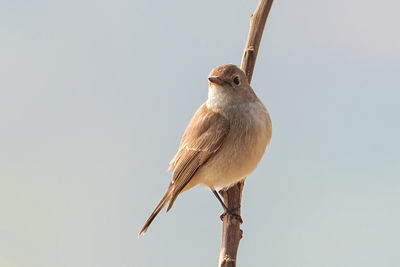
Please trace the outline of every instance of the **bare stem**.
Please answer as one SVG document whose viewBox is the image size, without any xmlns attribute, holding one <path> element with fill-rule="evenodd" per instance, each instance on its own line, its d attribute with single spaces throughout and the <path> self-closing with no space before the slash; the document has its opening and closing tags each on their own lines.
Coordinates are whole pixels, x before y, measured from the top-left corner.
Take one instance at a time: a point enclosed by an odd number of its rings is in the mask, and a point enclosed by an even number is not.
<svg viewBox="0 0 400 267">
<path fill-rule="evenodd" d="M 250 83 L 252 78 L 252 77 L 260 44 L 263 32 L 268 15 L 272 5 L 273 0 L 260 0 L 255 12 L 251 17 L 250 22 L 250 27 L 247 41 L 242 60 L 241 67 L 246 74 Z M 240 240 L 242 237 L 242 231 L 240 228 L 241 221 L 236 217 L 229 214 L 223 217 L 223 231 L 219 262 L 219 267 L 236 267 L 237 252 Z M 241 202 L 242 192 L 244 185 L 244 180 L 243 180 L 227 190 L 221 190 L 220 192 L 228 209 L 234 211 L 236 215 L 241 215 Z"/>
</svg>

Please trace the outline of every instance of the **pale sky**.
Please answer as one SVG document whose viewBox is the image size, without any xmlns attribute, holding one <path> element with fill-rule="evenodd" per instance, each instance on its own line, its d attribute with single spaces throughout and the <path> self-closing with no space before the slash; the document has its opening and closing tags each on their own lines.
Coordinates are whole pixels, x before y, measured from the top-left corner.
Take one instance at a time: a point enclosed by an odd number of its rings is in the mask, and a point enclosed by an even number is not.
<svg viewBox="0 0 400 267">
<path fill-rule="evenodd" d="M 170 179 L 167 167 L 177 148 L 181 135 L 194 112 L 207 97 L 207 75 L 213 67 L 227 63 L 239 64 L 247 36 L 250 16 L 259 1 L 144 1 L 126 0 L 104 1 L 73 0 L 43 1 L 5 0 L 0 3 L 0 267 L 194 267 L 217 266 L 222 226 L 219 216 L 223 211 L 212 193 L 201 187 L 190 190 L 179 197 L 170 213 L 161 212 L 144 237 L 138 239 L 136 234 L 164 192 Z M 280 1 L 276 0 L 266 26 L 252 82 L 253 87 L 270 112 L 273 124 L 273 135 L 271 144 L 258 168 L 247 180 L 243 195 L 243 238 L 239 246 L 238 266 L 311 267 L 400 267 L 400 104 L 400 2 L 395 0 Z"/>
</svg>

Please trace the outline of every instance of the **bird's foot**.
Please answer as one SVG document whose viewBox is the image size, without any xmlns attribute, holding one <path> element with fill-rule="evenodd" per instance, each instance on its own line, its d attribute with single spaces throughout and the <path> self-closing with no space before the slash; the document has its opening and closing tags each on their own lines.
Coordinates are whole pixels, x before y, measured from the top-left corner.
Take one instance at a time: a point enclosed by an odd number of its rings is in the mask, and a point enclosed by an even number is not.
<svg viewBox="0 0 400 267">
<path fill-rule="evenodd" d="M 231 216 L 239 221 L 241 225 L 243 222 L 243 221 L 240 215 L 234 212 L 239 209 L 240 209 L 240 205 L 239 207 L 231 209 L 225 208 L 223 209 L 225 210 L 223 214 L 220 215 L 220 218 L 223 222 L 224 217 L 228 215 L 229 216 Z"/>
</svg>

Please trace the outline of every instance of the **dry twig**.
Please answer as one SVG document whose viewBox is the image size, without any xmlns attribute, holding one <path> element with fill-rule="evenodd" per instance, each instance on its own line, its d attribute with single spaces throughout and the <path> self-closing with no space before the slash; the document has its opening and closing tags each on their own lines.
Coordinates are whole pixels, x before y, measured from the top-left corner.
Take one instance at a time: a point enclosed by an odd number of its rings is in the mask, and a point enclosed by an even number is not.
<svg viewBox="0 0 400 267">
<path fill-rule="evenodd" d="M 265 25 L 273 0 L 260 0 L 256 10 L 250 20 L 250 26 L 247 43 L 245 49 L 242 60 L 241 67 L 248 77 L 249 82 L 251 81 L 262 36 Z M 219 267 L 235 267 L 236 265 L 237 252 L 240 240 L 242 237 L 242 231 L 240 228 L 241 221 L 237 218 L 228 214 L 223 217 L 223 231 L 219 262 Z M 242 192 L 244 184 L 244 180 L 225 191 L 221 189 L 220 193 L 224 200 L 225 205 L 229 210 L 233 210 L 236 214 L 241 215 L 241 210 L 240 209 Z"/>
</svg>

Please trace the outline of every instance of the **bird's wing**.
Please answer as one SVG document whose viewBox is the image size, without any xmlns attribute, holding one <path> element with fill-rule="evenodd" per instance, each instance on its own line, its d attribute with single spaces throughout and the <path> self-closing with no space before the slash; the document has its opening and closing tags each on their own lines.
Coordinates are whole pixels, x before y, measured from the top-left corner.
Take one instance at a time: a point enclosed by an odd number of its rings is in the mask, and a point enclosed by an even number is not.
<svg viewBox="0 0 400 267">
<path fill-rule="evenodd" d="M 173 177 L 170 185 L 172 194 L 168 208 L 168 210 L 172 207 L 173 203 L 178 195 L 189 182 L 199 168 L 211 158 L 216 153 L 223 143 L 228 133 L 230 128 L 228 119 L 221 114 L 211 110 L 204 104 L 198 109 L 198 110 L 187 127 L 181 141 L 179 150 L 170 163 L 169 169 L 173 170 Z"/>
</svg>

